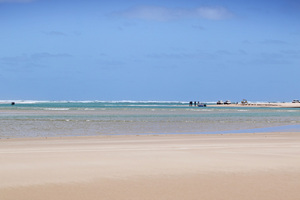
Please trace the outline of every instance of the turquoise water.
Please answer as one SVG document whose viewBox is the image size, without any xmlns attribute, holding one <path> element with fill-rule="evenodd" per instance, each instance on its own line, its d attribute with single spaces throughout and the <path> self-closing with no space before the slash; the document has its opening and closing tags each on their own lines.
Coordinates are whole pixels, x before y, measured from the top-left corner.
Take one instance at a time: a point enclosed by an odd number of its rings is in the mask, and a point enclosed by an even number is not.
<svg viewBox="0 0 300 200">
<path fill-rule="evenodd" d="M 209 104 L 207 108 L 199 107 L 189 107 L 188 102 L 138 102 L 128 101 L 112 102 L 96 101 L 74 102 L 65 102 L 17 101 L 15 105 L 10 105 L 10 102 L 4 102 L 0 103 L 0 138 L 34 137 L 69 136 L 101 135 L 114 134 L 157 134 L 164 133 L 168 134 L 179 133 L 221 133 L 254 132 L 293 131 L 300 132 L 300 109 L 294 108 L 251 108 L 247 107 L 235 108 L 219 108 Z"/>
</svg>

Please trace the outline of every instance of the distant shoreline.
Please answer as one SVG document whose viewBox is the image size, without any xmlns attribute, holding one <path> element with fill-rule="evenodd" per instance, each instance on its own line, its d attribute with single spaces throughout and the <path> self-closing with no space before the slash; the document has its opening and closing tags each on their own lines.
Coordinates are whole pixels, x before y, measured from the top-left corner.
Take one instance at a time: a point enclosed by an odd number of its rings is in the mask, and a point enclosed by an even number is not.
<svg viewBox="0 0 300 200">
<path fill-rule="evenodd" d="M 222 104 L 208 105 L 206 106 L 213 107 L 258 107 L 275 108 L 300 108 L 300 103 L 251 103 L 243 104 L 239 103 L 237 104 Z"/>
</svg>

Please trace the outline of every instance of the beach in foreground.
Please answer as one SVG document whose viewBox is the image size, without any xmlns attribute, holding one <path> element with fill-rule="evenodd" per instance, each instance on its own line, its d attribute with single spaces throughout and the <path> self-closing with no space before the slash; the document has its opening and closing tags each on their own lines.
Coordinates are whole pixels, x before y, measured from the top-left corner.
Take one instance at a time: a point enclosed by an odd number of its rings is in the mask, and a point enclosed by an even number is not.
<svg viewBox="0 0 300 200">
<path fill-rule="evenodd" d="M 248 200 L 298 200 L 300 196 L 300 133 L 257 133 L 253 134 L 194 135 L 150 135 L 136 136 L 130 135 L 122 136 L 77 137 L 47 138 L 1 139 L 0 152 L 1 156 L 0 175 L 0 200 L 18 199 L 29 200 L 42 199 L 71 200 L 84 199 L 130 199 L 134 200 L 149 199 L 179 199 L 196 199 L 209 200 L 213 199 Z"/>
</svg>

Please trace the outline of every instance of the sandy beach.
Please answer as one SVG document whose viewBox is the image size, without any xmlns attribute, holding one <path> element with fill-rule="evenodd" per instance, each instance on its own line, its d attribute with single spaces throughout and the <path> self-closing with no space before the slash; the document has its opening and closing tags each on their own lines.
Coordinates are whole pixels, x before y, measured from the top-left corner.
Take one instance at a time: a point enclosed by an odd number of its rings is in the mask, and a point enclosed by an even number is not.
<svg viewBox="0 0 300 200">
<path fill-rule="evenodd" d="M 89 199 L 131 199 L 135 200 L 148 199 L 202 199 L 259 200 L 298 200 L 300 196 L 300 133 L 265 133 L 261 134 L 235 134 L 213 135 L 159 135 L 80 137 L 12 139 L 1 139 L 0 155 L 0 200 L 21 199 L 25 200 L 46 199 L 66 200 Z"/>
<path fill-rule="evenodd" d="M 300 108 L 300 103 L 249 103 L 245 104 L 239 103 L 233 103 L 231 104 L 221 104 L 209 105 L 209 107 L 254 107 L 261 108 L 259 107 L 266 108 Z"/>
</svg>

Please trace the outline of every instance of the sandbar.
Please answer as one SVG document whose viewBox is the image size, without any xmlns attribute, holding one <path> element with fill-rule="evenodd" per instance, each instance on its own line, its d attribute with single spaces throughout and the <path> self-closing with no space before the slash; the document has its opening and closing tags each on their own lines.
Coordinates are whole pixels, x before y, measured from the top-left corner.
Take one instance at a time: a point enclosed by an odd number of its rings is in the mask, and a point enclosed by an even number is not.
<svg viewBox="0 0 300 200">
<path fill-rule="evenodd" d="M 172 135 L 129 135 L 85 137 L 40 138 L 0 139 L 0 200 L 20 199 L 25 200 L 34 200 L 38 199 L 49 200 L 77 200 L 82 199 L 123 200 L 180 200 L 184 199 L 195 200 L 227 200 L 300 200 L 300 133 L 280 133 L 226 134 Z"/>
<path fill-rule="evenodd" d="M 248 103 L 244 104 L 240 103 L 233 103 L 231 104 L 216 104 L 208 105 L 208 107 L 247 107 L 270 108 L 300 108 L 300 103 Z"/>
</svg>

